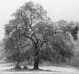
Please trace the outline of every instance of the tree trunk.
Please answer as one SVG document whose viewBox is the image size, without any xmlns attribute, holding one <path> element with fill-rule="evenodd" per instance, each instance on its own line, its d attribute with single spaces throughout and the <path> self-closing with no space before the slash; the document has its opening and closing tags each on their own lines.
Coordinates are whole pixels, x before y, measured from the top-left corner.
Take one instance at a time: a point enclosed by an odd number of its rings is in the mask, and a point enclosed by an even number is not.
<svg viewBox="0 0 79 74">
<path fill-rule="evenodd" d="M 35 51 L 34 63 L 34 68 L 32 68 L 36 70 L 39 69 L 39 50 L 37 48 Z"/>
<path fill-rule="evenodd" d="M 39 69 L 39 58 L 35 58 L 34 61 L 34 68 L 32 68 L 36 70 Z"/>
</svg>

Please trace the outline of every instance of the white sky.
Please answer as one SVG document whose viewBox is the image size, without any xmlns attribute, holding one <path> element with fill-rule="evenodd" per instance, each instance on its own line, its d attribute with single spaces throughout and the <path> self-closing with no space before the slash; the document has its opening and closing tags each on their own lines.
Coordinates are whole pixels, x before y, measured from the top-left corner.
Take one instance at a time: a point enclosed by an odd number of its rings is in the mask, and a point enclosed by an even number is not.
<svg viewBox="0 0 79 74">
<path fill-rule="evenodd" d="M 63 19 L 70 21 L 70 20 L 79 21 L 79 0 L 31 0 L 37 3 L 40 3 L 44 8 L 45 9 L 47 10 L 48 14 L 48 16 L 52 18 L 53 21 L 57 21 Z M 8 23 L 9 19 L 10 21 L 11 16 L 10 16 L 13 12 L 17 11 L 15 10 L 24 4 L 24 3 L 28 1 L 29 0 L 0 0 L 0 41 L 4 36 L 4 26 L 3 25 L 7 23 Z"/>
</svg>

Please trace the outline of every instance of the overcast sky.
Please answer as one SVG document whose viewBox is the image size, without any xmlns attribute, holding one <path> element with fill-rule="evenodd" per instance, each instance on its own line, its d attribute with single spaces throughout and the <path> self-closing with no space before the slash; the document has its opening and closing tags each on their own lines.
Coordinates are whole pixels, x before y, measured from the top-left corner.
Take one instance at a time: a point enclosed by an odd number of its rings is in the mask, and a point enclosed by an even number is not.
<svg viewBox="0 0 79 74">
<path fill-rule="evenodd" d="M 70 20 L 79 21 L 79 0 L 30 0 L 31 1 L 33 1 L 40 4 L 45 8 L 43 9 L 46 9 L 48 13 L 48 16 L 52 18 L 51 19 L 54 21 L 57 21 L 63 19 L 70 21 Z M 7 23 L 8 23 L 8 22 L 11 18 L 11 16 L 10 16 L 14 11 L 15 13 L 16 9 L 23 5 L 25 2 L 29 1 L 29 0 L 0 0 L 0 41 L 4 36 L 4 26 L 3 25 Z"/>
</svg>

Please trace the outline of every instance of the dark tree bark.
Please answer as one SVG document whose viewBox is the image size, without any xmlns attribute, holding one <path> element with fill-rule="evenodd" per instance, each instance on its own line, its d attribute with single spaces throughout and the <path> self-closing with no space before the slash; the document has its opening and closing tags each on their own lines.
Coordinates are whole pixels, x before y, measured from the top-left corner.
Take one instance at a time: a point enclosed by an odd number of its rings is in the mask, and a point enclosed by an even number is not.
<svg viewBox="0 0 79 74">
<path fill-rule="evenodd" d="M 37 70 L 38 68 L 39 70 L 39 60 L 40 62 L 39 55 L 39 51 L 40 51 L 36 45 L 35 47 L 35 54 L 34 61 L 34 65 L 33 69 Z"/>
<path fill-rule="evenodd" d="M 39 69 L 39 58 L 36 57 L 34 60 L 34 68 L 32 68 L 36 70 Z"/>
</svg>

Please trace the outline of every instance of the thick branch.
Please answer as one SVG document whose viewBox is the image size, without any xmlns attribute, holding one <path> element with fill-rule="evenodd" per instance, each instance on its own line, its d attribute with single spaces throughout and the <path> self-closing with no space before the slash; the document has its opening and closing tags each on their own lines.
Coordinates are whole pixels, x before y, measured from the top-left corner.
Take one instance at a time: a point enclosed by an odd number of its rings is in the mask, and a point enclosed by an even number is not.
<svg viewBox="0 0 79 74">
<path fill-rule="evenodd" d="M 46 43 L 47 42 L 46 37 L 48 35 L 44 34 L 43 39 L 43 41 L 41 41 L 41 45 L 42 47 L 43 43 Z"/>
<path fill-rule="evenodd" d="M 36 43 L 32 37 L 28 36 L 25 37 L 28 38 L 35 44 Z"/>
</svg>

